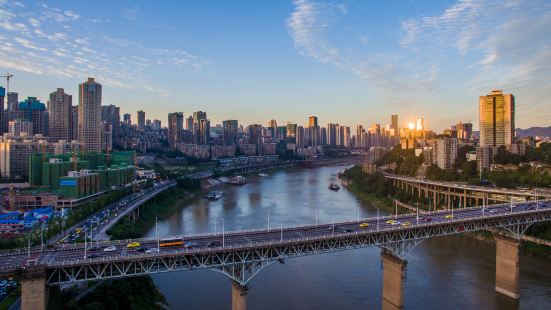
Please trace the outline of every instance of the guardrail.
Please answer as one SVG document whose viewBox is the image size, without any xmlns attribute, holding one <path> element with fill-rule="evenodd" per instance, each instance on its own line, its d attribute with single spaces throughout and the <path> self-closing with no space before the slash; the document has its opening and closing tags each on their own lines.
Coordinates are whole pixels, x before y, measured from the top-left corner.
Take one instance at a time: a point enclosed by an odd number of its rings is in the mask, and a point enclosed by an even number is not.
<svg viewBox="0 0 551 310">
<path fill-rule="evenodd" d="M 333 233 L 314 237 L 305 237 L 289 238 L 287 242 L 298 242 L 312 240 L 317 240 L 321 238 L 340 236 L 345 237 L 351 235 L 366 234 L 370 233 L 394 231 L 406 230 L 414 228 L 437 226 L 452 223 L 468 222 L 478 220 L 504 218 L 513 215 L 520 215 L 551 210 L 545 203 L 551 202 L 547 200 L 539 202 L 544 204 L 543 209 L 539 209 L 515 211 L 508 213 L 486 213 L 482 216 L 472 217 L 447 219 L 443 222 L 429 222 L 413 223 L 408 227 L 404 227 L 400 225 L 380 228 L 378 225 L 376 230 L 370 229 L 355 230 L 354 232 L 344 233 Z M 266 229 L 253 229 L 225 232 L 194 234 L 175 236 L 184 239 L 209 239 L 219 237 L 243 236 L 263 234 L 278 232 L 287 232 L 326 227 L 332 225 L 336 226 L 343 225 L 357 224 L 366 221 L 371 221 L 378 218 L 371 217 L 358 220 L 333 223 L 314 224 L 297 226 L 291 226 Z M 247 243 L 242 243 L 236 246 L 230 245 L 207 249 L 203 248 L 181 249 L 175 251 L 180 254 L 187 253 L 220 251 L 221 250 L 243 249 L 251 246 L 280 244 L 286 240 L 276 241 L 255 241 Z M 4 253 L 0 257 L 6 256 L 28 254 L 36 254 L 46 252 L 68 251 L 84 249 L 84 243 L 57 246 L 55 249 L 48 249 L 44 251 L 36 247 L 31 248 L 29 253 L 28 249 L 18 249 L 8 254 Z M 106 241 L 95 243 L 95 245 L 106 246 L 114 245 L 119 246 L 124 246 L 131 242 L 150 243 L 156 243 L 158 239 L 150 238 L 141 238 L 139 239 L 134 239 L 110 241 Z M 156 254 L 141 254 L 117 255 L 111 257 L 116 257 L 115 261 L 128 257 L 132 258 L 141 257 L 163 257 L 173 252 L 163 251 L 162 253 Z M 379 217 L 378 221 L 384 223 L 389 220 L 398 220 L 406 218 L 410 218 L 413 214 L 403 214 L 396 216 L 389 216 Z M 109 261 L 108 257 L 102 257 L 93 259 L 85 259 L 69 260 L 72 262 L 95 261 Z M 438 211 L 425 214 L 425 216 L 451 214 L 449 210 L 445 211 Z M 465 209 L 461 209 L 457 212 L 478 210 L 482 211 L 483 208 L 469 208 Z M 493 209 L 507 206 L 511 204 L 498 204 L 486 209 Z M 0 267 L 0 270 L 5 269 L 13 268 L 13 266 Z"/>
</svg>

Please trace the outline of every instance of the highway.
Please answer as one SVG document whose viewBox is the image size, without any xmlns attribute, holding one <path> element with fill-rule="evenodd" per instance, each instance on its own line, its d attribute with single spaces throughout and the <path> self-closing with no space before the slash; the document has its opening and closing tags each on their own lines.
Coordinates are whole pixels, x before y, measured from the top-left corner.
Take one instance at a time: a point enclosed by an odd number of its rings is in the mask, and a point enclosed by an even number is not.
<svg viewBox="0 0 551 310">
<path fill-rule="evenodd" d="M 387 173 L 384 174 L 386 178 L 400 180 L 417 184 L 431 185 L 445 187 L 449 187 L 457 189 L 478 192 L 482 192 L 490 194 L 531 197 L 536 195 L 536 191 L 532 189 L 531 190 L 525 189 L 518 189 L 496 188 L 481 186 L 467 184 L 463 183 L 439 181 L 435 181 L 405 176 L 396 175 Z M 551 198 L 551 192 L 544 188 L 537 190 L 537 196 L 543 199 L 547 199 Z"/>
<path fill-rule="evenodd" d="M 506 204 L 477 208 L 460 209 L 449 211 L 442 211 L 420 214 L 395 215 L 377 218 L 362 219 L 358 221 L 313 225 L 232 232 L 220 232 L 191 236 L 177 236 L 185 241 L 185 246 L 178 246 L 166 248 L 160 247 L 160 253 L 153 253 L 145 254 L 126 246 L 135 240 L 109 241 L 95 242 L 86 249 L 84 244 L 56 244 L 55 248 L 51 248 L 41 251 L 39 247 L 30 249 L 21 249 L 2 252 L 0 256 L 0 272 L 25 266 L 29 263 L 51 267 L 98 261 L 109 261 L 124 260 L 146 255 L 153 257 L 176 253 L 218 251 L 254 246 L 258 244 L 285 242 L 289 240 L 310 239 L 332 236 L 355 234 L 367 234 L 382 231 L 399 231 L 422 225 L 427 226 L 438 226 L 444 223 L 496 218 L 502 218 L 512 214 L 525 213 L 535 213 L 551 210 L 551 201 L 533 201 L 510 206 Z M 145 249 L 156 249 L 158 244 L 157 239 L 137 239 Z M 103 250 L 113 245 L 115 250 L 108 252 Z"/>
<path fill-rule="evenodd" d="M 63 233 L 48 240 L 47 244 L 60 243 L 71 243 L 79 239 L 87 234 L 88 239 L 91 235 L 96 240 L 101 240 L 106 238 L 105 232 L 117 222 L 122 217 L 126 215 L 139 206 L 162 191 L 175 185 L 176 181 L 162 181 L 155 183 L 153 187 L 144 190 L 127 196 L 111 204 L 99 211 L 89 216 Z M 97 237 L 93 235 L 97 233 Z"/>
</svg>

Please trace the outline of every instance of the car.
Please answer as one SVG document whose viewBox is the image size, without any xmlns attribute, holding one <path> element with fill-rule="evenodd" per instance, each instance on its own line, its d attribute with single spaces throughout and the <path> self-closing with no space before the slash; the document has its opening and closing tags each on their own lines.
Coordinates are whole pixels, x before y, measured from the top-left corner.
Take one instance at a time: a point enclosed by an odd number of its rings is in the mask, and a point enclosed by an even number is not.
<svg viewBox="0 0 551 310">
<path fill-rule="evenodd" d="M 495 213 L 498 211 L 495 209 L 489 209 L 489 212 L 491 213 Z"/>
<path fill-rule="evenodd" d="M 453 219 L 453 215 L 449 214 L 444 217 L 446 219 Z"/>
<path fill-rule="evenodd" d="M 184 247 L 187 248 L 192 248 L 198 245 L 197 244 L 196 242 L 188 241 L 184 243 Z"/>
<path fill-rule="evenodd" d="M 426 217 L 422 219 L 422 221 L 427 222 L 432 222 L 432 218 L 430 217 Z"/>
<path fill-rule="evenodd" d="M 389 220 L 385 222 L 388 224 L 392 224 L 397 221 L 394 220 Z"/>
<path fill-rule="evenodd" d="M 91 246 L 86 249 L 89 251 L 97 251 L 98 249 L 99 248 L 95 246 Z"/>
<path fill-rule="evenodd" d="M 529 206 L 525 207 L 525 210 L 532 210 L 535 208 L 532 206 Z"/>
<path fill-rule="evenodd" d="M 367 223 L 363 223 L 359 224 L 360 229 L 361 228 L 365 228 L 369 227 L 369 224 Z"/>
<path fill-rule="evenodd" d="M 99 254 L 95 253 L 91 254 L 86 257 L 89 259 L 99 258 L 100 256 Z"/>
<path fill-rule="evenodd" d="M 136 248 L 136 251 L 142 253 L 143 253 L 148 249 L 144 246 L 140 246 Z"/>
<path fill-rule="evenodd" d="M 159 249 L 155 248 L 150 248 L 152 249 L 147 249 L 145 252 L 145 254 L 154 254 L 159 253 Z"/>
<path fill-rule="evenodd" d="M 409 222 L 406 222 L 402 223 L 403 228 L 404 227 L 407 227 L 411 226 L 411 223 Z"/>
<path fill-rule="evenodd" d="M 341 233 L 349 233 L 354 231 L 354 229 L 350 228 L 343 228 L 341 231 Z"/>
<path fill-rule="evenodd" d="M 504 209 L 507 211 L 511 211 L 512 210 L 511 207 L 505 207 Z"/>
<path fill-rule="evenodd" d="M 207 246 L 207 247 L 211 248 L 216 247 L 220 247 L 221 245 L 222 244 L 218 241 L 212 241 L 208 243 Z"/>
<path fill-rule="evenodd" d="M 113 245 L 114 246 L 110 246 L 103 249 L 104 252 L 112 252 L 117 250 L 117 247 Z"/>
</svg>

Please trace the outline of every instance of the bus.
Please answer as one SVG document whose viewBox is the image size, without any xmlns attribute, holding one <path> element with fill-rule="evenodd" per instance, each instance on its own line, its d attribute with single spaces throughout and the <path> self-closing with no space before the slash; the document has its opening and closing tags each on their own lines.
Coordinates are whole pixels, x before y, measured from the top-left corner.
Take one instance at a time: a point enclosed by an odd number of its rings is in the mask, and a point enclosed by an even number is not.
<svg viewBox="0 0 551 310">
<path fill-rule="evenodd" d="M 163 247 L 182 246 L 184 243 L 182 239 L 178 238 L 165 238 L 160 240 L 159 246 L 162 247 Z"/>
</svg>

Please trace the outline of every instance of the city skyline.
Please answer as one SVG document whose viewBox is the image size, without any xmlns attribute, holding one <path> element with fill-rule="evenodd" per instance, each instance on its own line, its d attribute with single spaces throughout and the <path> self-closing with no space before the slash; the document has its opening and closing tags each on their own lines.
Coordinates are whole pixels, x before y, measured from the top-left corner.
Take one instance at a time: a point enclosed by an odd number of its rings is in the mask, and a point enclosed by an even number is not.
<svg viewBox="0 0 551 310">
<path fill-rule="evenodd" d="M 39 4 L 1 1 L 0 13 L 4 22 L 0 24 L 0 39 L 7 43 L 0 49 L 0 70 L 14 74 L 9 90 L 19 92 L 19 98 L 36 97 L 44 103 L 55 89 L 63 87 L 68 95 L 77 96 L 79 83 L 90 75 L 105 86 L 103 104 L 120 106 L 122 111 L 133 114 L 140 109 L 146 111 L 148 118 L 164 120 L 169 112 L 182 111 L 187 115 L 193 111 L 206 110 L 213 125 L 228 119 L 237 119 L 246 124 L 265 123 L 271 118 L 303 125 L 308 115 L 317 115 L 321 123 L 336 122 L 352 126 L 387 121 L 389 114 L 398 113 L 402 121 L 425 117 L 427 128 L 439 131 L 460 120 L 477 123 L 477 97 L 496 89 L 514 93 L 518 107 L 517 127 L 546 126 L 549 86 L 542 86 L 537 81 L 549 79 L 549 41 L 544 31 L 551 22 L 548 4 L 542 1 L 519 1 L 503 5 L 493 2 L 402 3 L 393 7 L 375 3 L 366 5 L 353 1 L 324 3 L 301 1 L 248 5 L 236 3 L 214 6 L 206 4 L 180 4 L 170 7 L 118 2 L 107 12 L 74 3 Z M 225 16 L 238 17 L 242 22 L 227 24 Z"/>
</svg>

